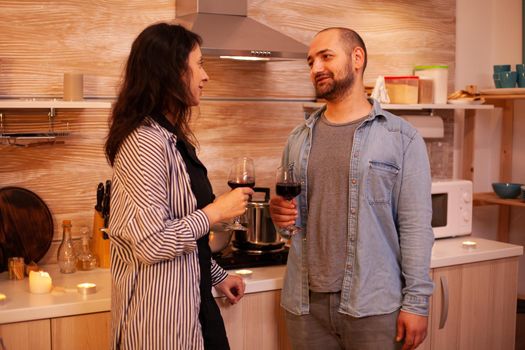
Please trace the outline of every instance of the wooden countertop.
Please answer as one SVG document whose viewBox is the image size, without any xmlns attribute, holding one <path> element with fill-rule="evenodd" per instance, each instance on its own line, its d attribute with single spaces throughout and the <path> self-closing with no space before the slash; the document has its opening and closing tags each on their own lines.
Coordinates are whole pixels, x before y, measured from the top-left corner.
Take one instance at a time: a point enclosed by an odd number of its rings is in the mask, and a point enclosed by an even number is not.
<svg viewBox="0 0 525 350">
<path fill-rule="evenodd" d="M 0 307 L 0 324 L 89 313 L 109 311 L 111 307 L 111 277 L 108 269 L 97 269 L 90 271 L 79 271 L 73 274 L 67 275 L 59 273 L 57 265 L 43 266 L 43 270 L 50 273 L 55 287 L 50 294 L 30 294 L 29 289 L 29 280 L 27 276 L 23 281 L 9 280 L 7 272 L 0 274 L 0 293 L 5 294 L 7 299 Z M 523 247 L 506 243 L 468 236 L 440 239 L 435 242 L 433 249 L 431 263 L 432 268 L 489 260 L 522 255 Z M 252 276 L 246 279 L 246 294 L 272 290 L 278 290 L 282 288 L 285 265 L 268 267 L 252 268 Z M 83 296 L 77 292 L 76 285 L 84 282 L 89 282 L 97 284 L 97 292 L 91 295 Z M 462 242 L 466 240 L 474 241 L 478 243 L 476 249 L 466 249 L 462 247 Z M 214 289 L 214 296 L 219 296 Z"/>
</svg>

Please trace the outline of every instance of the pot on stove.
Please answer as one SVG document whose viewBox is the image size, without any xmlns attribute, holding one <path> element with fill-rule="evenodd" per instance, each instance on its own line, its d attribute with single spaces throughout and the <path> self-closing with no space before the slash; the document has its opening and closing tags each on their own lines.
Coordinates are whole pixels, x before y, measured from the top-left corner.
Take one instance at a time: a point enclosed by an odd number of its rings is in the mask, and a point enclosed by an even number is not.
<svg viewBox="0 0 525 350">
<path fill-rule="evenodd" d="M 235 235 L 233 246 L 238 249 L 263 253 L 282 249 L 285 243 L 277 232 L 270 216 L 269 204 L 270 194 L 270 189 L 262 187 L 255 187 L 254 192 L 264 193 L 264 200 L 252 200 L 248 202 L 247 209 L 242 221 L 248 229 L 245 231 L 234 231 Z"/>
</svg>

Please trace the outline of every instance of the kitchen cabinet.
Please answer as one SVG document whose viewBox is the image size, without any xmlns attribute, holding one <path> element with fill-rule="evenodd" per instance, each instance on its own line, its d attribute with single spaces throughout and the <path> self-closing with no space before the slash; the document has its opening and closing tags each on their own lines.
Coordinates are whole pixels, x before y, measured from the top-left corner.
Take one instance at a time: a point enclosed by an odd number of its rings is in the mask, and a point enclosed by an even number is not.
<svg viewBox="0 0 525 350">
<path fill-rule="evenodd" d="M 50 319 L 45 319 L 43 320 L 39 320 L 6 324 L 0 325 L 0 349 L 5 350 L 51 350 L 51 344 Z"/>
<path fill-rule="evenodd" d="M 0 349 L 4 350 L 68 350 L 72 349 L 81 350 L 89 350 L 96 349 L 100 350 L 109 349 L 110 326 L 111 312 L 96 313 L 32 321 L 12 323 L 0 325 L 0 339 L 3 340 L 4 348 L 0 345 Z"/>
<path fill-rule="evenodd" d="M 500 168 L 499 181 L 504 182 L 512 182 L 512 160 L 513 138 L 514 104 L 515 100 L 525 99 L 525 95 L 521 94 L 513 95 L 481 95 L 487 102 L 492 104 L 496 107 L 502 108 L 502 117 L 500 159 Z M 499 205 L 498 226 L 498 230 L 497 234 L 498 240 L 505 242 L 509 242 L 510 214 L 510 210 L 512 206 L 525 207 L 525 202 L 518 200 L 505 200 L 498 197 L 492 192 L 486 193 L 475 193 L 473 202 L 475 206 L 490 205 Z M 475 115 L 472 110 L 465 113 L 463 164 L 463 178 L 473 180 L 474 143 Z"/>
<path fill-rule="evenodd" d="M 433 278 L 435 285 L 431 306 L 431 317 L 429 325 L 429 334 L 427 340 L 427 349 L 437 350 L 444 349 L 479 350 L 488 349 L 514 350 L 515 337 L 518 258 L 514 257 L 438 268 L 433 269 Z"/>
<path fill-rule="evenodd" d="M 111 318 L 111 312 L 101 312 L 74 316 L 55 318 L 51 319 L 51 328 L 52 350 L 68 350 L 72 349 L 79 350 L 89 350 L 96 349 L 101 350 L 110 348 Z"/>
<path fill-rule="evenodd" d="M 245 294 L 241 301 L 235 305 L 230 305 L 225 297 L 217 299 L 225 325 L 231 349 L 232 350 L 241 350 L 245 349 L 256 350 L 280 350 L 291 349 L 288 339 L 285 326 L 284 311 L 280 306 L 280 290 L 276 290 L 257 293 Z"/>
</svg>

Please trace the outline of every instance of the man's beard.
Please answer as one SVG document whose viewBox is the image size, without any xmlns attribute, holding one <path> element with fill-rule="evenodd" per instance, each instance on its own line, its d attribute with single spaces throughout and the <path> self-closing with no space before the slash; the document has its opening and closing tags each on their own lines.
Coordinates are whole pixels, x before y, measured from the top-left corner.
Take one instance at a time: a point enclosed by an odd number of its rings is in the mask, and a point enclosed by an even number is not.
<svg viewBox="0 0 525 350">
<path fill-rule="evenodd" d="M 318 73 L 315 77 L 316 81 L 320 77 L 327 77 L 331 78 L 331 82 L 325 82 L 323 87 L 319 87 L 315 81 L 314 83 L 316 93 L 316 97 L 321 99 L 325 99 L 329 101 L 334 101 L 338 100 L 348 93 L 354 84 L 355 81 L 353 72 L 350 69 L 345 71 L 345 75 L 342 79 L 336 80 L 333 73 L 331 72 Z"/>
</svg>

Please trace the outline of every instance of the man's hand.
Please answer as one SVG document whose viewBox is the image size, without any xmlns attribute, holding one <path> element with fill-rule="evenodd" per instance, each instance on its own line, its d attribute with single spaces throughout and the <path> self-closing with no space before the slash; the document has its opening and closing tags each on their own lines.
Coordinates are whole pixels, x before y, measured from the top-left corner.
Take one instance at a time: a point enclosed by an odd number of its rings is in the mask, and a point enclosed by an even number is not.
<svg viewBox="0 0 525 350">
<path fill-rule="evenodd" d="M 296 202 L 294 198 L 292 201 L 288 201 L 283 198 L 284 197 L 276 196 L 271 198 L 270 203 L 270 214 L 273 221 L 276 226 L 281 227 L 286 227 L 294 224 L 297 216 Z"/>
<path fill-rule="evenodd" d="M 397 331 L 396 342 L 403 340 L 403 345 L 402 350 L 413 350 L 417 348 L 424 340 L 427 334 L 428 317 L 409 313 L 408 312 L 400 311 L 397 321 Z"/>
<path fill-rule="evenodd" d="M 225 297 L 229 300 L 230 304 L 235 304 L 243 297 L 245 289 L 245 284 L 242 278 L 238 276 L 234 275 L 228 275 L 225 280 L 215 286 L 216 289 L 224 294 Z"/>
</svg>

